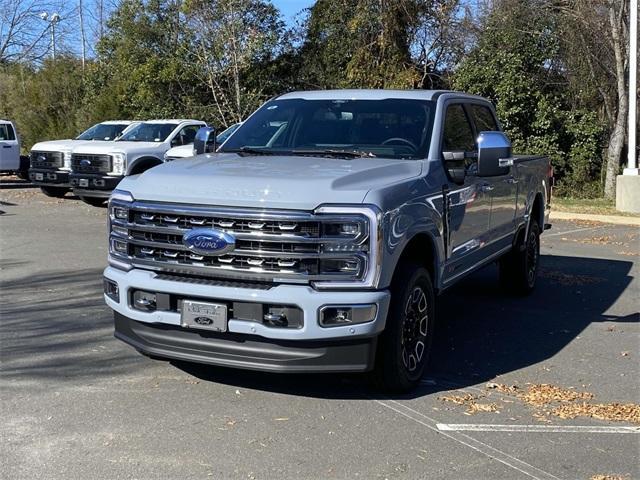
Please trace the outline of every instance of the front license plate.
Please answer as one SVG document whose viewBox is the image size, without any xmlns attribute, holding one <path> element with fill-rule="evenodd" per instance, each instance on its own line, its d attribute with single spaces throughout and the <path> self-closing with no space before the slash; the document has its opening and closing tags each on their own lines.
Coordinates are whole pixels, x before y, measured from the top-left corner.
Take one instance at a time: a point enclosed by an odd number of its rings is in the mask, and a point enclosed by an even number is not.
<svg viewBox="0 0 640 480">
<path fill-rule="evenodd" d="M 36 173 L 35 175 L 35 179 L 38 181 L 42 181 L 43 179 L 44 178 L 42 173 Z"/>
<path fill-rule="evenodd" d="M 79 186 L 82 187 L 88 187 L 89 185 L 89 180 L 87 179 L 79 179 Z"/>
<path fill-rule="evenodd" d="M 205 329 L 220 332 L 227 332 L 227 305 L 184 300 L 182 304 L 181 321 L 181 325 L 186 328 Z"/>
</svg>

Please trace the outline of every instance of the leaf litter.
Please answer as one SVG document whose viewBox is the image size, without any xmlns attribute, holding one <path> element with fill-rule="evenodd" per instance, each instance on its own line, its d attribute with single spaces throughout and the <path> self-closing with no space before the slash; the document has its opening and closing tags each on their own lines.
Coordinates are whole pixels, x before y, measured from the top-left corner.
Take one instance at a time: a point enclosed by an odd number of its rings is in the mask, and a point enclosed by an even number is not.
<svg viewBox="0 0 640 480">
<path fill-rule="evenodd" d="M 549 423 L 552 416 L 563 419 L 571 419 L 579 417 L 588 417 L 600 420 L 640 424 L 640 405 L 633 403 L 595 403 L 593 394 L 589 392 L 576 390 L 575 388 L 564 388 L 549 384 L 528 384 L 523 388 L 517 385 L 507 385 L 491 382 L 484 387 L 487 393 L 475 394 L 466 393 L 462 395 L 447 395 L 438 397 L 439 400 L 466 407 L 465 414 L 470 415 L 482 412 L 500 413 L 500 406 L 497 402 L 479 403 L 479 399 L 490 396 L 493 391 L 517 399 L 534 410 L 532 417 L 539 421 Z M 502 398 L 503 405 L 512 401 Z"/>
</svg>

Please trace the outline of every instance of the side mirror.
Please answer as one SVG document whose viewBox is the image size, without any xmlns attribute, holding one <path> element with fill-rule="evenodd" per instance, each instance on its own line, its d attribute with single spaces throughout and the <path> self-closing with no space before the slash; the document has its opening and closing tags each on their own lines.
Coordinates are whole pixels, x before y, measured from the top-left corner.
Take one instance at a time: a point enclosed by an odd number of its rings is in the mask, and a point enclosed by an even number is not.
<svg viewBox="0 0 640 480">
<path fill-rule="evenodd" d="M 215 128 L 211 127 L 201 127 L 197 132 L 194 141 L 194 150 L 197 155 L 205 153 L 210 153 L 215 152 L 216 148 L 216 133 Z"/>
<path fill-rule="evenodd" d="M 486 131 L 480 133 L 477 140 L 478 150 L 477 175 L 481 177 L 487 177 L 505 175 L 509 173 L 510 166 L 503 166 L 509 162 L 504 161 L 512 157 L 511 143 L 504 133 L 496 131 Z"/>
</svg>

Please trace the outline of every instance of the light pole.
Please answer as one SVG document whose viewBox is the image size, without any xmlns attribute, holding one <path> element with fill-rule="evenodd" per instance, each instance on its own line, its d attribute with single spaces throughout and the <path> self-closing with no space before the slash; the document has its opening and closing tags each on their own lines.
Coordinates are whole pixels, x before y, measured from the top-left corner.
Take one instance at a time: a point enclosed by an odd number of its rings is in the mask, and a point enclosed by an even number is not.
<svg viewBox="0 0 640 480">
<path fill-rule="evenodd" d="M 622 211 L 640 213 L 640 169 L 638 168 L 636 148 L 637 114 L 637 68 L 638 14 L 638 0 L 629 0 L 630 15 L 629 34 L 629 82 L 628 143 L 628 151 L 627 166 L 623 171 L 623 175 L 617 176 L 616 195 L 616 209 Z"/>
<path fill-rule="evenodd" d="M 46 12 L 42 12 L 40 15 L 41 19 L 49 23 L 51 28 L 51 39 L 52 59 L 55 60 L 56 49 L 55 42 L 55 26 L 61 19 L 60 15 L 56 11 L 50 15 Z"/>
</svg>

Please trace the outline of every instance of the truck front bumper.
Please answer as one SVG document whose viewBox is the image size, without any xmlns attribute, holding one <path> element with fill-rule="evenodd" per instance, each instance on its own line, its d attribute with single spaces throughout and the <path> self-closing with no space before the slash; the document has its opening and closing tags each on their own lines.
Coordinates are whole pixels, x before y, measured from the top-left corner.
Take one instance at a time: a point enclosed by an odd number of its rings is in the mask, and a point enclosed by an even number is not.
<svg viewBox="0 0 640 480">
<path fill-rule="evenodd" d="M 88 197 L 108 198 L 113 190 L 124 177 L 120 176 L 113 176 L 93 174 L 89 174 L 71 173 L 69 177 L 69 181 L 74 193 L 79 196 Z"/>
<path fill-rule="evenodd" d="M 135 269 L 128 272 L 109 267 L 104 272 L 105 279 L 118 286 L 117 301 L 105 294 L 105 301 L 115 312 L 115 336 L 146 354 L 169 358 L 231 367 L 280 372 L 336 371 L 349 372 L 367 371 L 373 367 L 377 337 L 384 329 L 390 297 L 389 291 L 318 291 L 307 285 L 276 285 L 270 288 L 256 288 L 220 283 L 170 280 L 153 272 Z M 169 293 L 178 297 L 217 303 L 250 302 L 265 304 L 286 304 L 302 310 L 303 322 L 301 328 L 278 328 L 254 321 L 228 317 L 227 332 L 222 333 L 181 327 L 181 314 L 176 311 L 142 311 L 132 306 L 132 293 L 136 290 Z M 321 307 L 339 305 L 343 306 L 376 304 L 376 317 L 369 322 L 322 328 L 319 321 Z"/>
<path fill-rule="evenodd" d="M 67 171 L 52 169 L 39 169 L 29 168 L 29 178 L 31 182 L 36 185 L 64 187 L 70 187 L 69 178 L 70 173 Z"/>
</svg>

